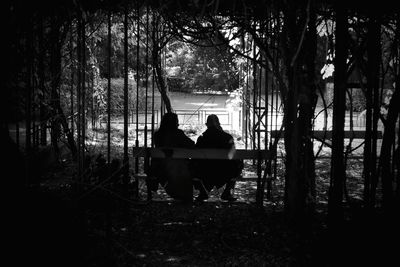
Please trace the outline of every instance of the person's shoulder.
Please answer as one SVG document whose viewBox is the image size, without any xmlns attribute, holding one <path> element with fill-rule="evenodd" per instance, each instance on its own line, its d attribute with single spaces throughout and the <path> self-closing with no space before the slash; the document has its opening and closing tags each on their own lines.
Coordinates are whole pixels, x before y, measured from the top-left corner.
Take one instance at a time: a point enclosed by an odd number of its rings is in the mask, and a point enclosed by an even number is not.
<svg viewBox="0 0 400 267">
<path fill-rule="evenodd" d="M 176 132 L 180 135 L 185 135 L 186 136 L 185 132 L 181 129 L 176 129 Z"/>
<path fill-rule="evenodd" d="M 229 133 L 225 131 L 222 131 L 223 134 L 226 138 L 233 139 L 233 136 Z"/>
<path fill-rule="evenodd" d="M 158 130 L 157 129 L 154 133 L 154 138 L 161 138 L 162 134 L 163 135 L 162 131 Z"/>
<path fill-rule="evenodd" d="M 197 137 L 196 144 L 197 145 L 202 144 L 202 143 L 204 140 L 204 133 L 201 134 L 201 135 Z"/>
</svg>

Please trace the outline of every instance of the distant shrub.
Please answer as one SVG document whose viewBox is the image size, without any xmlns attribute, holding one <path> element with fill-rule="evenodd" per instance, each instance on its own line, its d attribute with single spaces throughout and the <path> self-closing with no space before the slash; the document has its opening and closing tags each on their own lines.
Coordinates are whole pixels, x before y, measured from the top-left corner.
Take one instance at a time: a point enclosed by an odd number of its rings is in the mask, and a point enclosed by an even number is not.
<svg viewBox="0 0 400 267">
<path fill-rule="evenodd" d="M 176 77 L 168 77 L 167 80 L 168 85 L 168 89 L 171 91 L 180 92 L 188 92 L 190 91 L 189 88 L 184 86 L 185 80 L 184 78 Z"/>
<path fill-rule="evenodd" d="M 111 80 L 111 109 L 116 111 L 117 113 L 124 108 L 124 78 L 116 78 Z M 139 90 L 137 94 L 137 83 L 132 79 L 128 79 L 128 105 L 130 109 L 136 109 L 137 101 L 137 96 L 138 94 L 139 99 L 138 103 L 138 107 L 140 111 L 144 111 L 145 105 L 145 89 L 143 86 L 139 86 Z M 104 89 L 104 98 L 107 102 L 107 88 L 108 84 L 106 79 L 102 79 L 102 85 Z"/>
<path fill-rule="evenodd" d="M 349 96 L 346 92 L 346 110 L 350 110 L 352 108 L 353 111 L 355 112 L 359 112 L 366 109 L 366 101 L 365 96 L 362 90 L 357 88 L 358 89 L 349 89 L 351 94 L 351 98 L 352 98 L 351 100 Z M 351 102 L 352 99 L 352 104 Z"/>
<path fill-rule="evenodd" d="M 353 111 L 355 112 L 359 112 L 365 109 L 366 107 L 366 101 L 365 96 L 362 90 L 358 88 L 349 88 L 349 89 L 351 93 L 351 100 L 347 92 L 346 93 L 346 109 L 348 112 L 352 106 Z M 325 101 L 327 105 L 333 103 L 334 93 L 334 88 L 333 83 L 327 83 L 325 88 L 324 97 Z"/>
</svg>

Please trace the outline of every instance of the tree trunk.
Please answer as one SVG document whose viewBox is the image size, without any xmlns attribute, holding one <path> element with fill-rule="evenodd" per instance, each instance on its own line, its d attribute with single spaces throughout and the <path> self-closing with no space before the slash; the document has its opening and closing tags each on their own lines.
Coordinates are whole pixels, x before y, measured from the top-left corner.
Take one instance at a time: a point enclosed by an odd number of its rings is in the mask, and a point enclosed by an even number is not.
<svg viewBox="0 0 400 267">
<path fill-rule="evenodd" d="M 305 47 L 305 63 L 307 67 L 305 86 L 302 87 L 303 93 L 306 97 L 301 107 L 305 111 L 299 113 L 305 115 L 301 119 L 301 125 L 303 126 L 302 133 L 304 140 L 304 155 L 305 167 L 304 174 L 306 175 L 305 179 L 306 193 L 306 212 L 311 215 L 315 209 L 316 200 L 315 169 L 314 145 L 311 137 L 312 135 L 314 112 L 317 101 L 317 82 L 315 61 L 317 50 L 317 40 L 316 17 L 315 7 L 311 1 L 308 27 L 309 29 L 306 36 Z"/>
<path fill-rule="evenodd" d="M 152 56 L 152 61 L 153 67 L 155 70 L 156 77 L 158 86 L 157 86 L 159 91 L 161 94 L 162 99 L 168 112 L 173 112 L 172 106 L 169 98 L 167 92 L 167 85 L 165 82 L 164 75 L 161 67 L 160 50 L 158 36 L 156 36 L 156 32 L 158 27 L 157 25 L 154 25 L 153 29 L 152 38 L 153 43 Z"/>
<path fill-rule="evenodd" d="M 52 40 L 51 63 L 50 61 L 51 69 L 51 103 L 53 119 L 52 122 L 52 130 L 51 137 L 52 145 L 58 158 L 59 153 L 58 142 L 58 138 L 60 134 L 60 124 L 63 128 L 65 136 L 66 135 L 69 147 L 71 151 L 72 156 L 75 161 L 76 158 L 77 150 L 75 141 L 73 137 L 73 134 L 70 130 L 68 124 L 67 119 L 61 107 L 59 91 L 61 76 L 61 51 L 63 40 L 60 40 L 60 36 L 59 25 L 53 21 L 52 26 L 52 34 L 51 38 Z"/>
<path fill-rule="evenodd" d="M 372 208 L 375 205 L 376 199 L 376 193 L 378 181 L 377 160 L 377 141 L 378 123 L 380 112 L 379 82 L 379 73 L 381 61 L 381 50 L 380 41 L 381 33 L 380 29 L 381 25 L 379 18 L 372 14 L 369 21 L 368 26 L 367 48 L 368 60 L 367 71 L 368 69 L 367 77 L 367 81 L 368 87 L 372 91 L 373 95 L 373 114 L 372 134 L 371 159 L 370 163 L 371 173 L 371 181 L 370 204 Z"/>
<path fill-rule="evenodd" d="M 392 155 L 392 146 L 394 145 L 396 125 L 400 110 L 400 92 L 398 88 L 395 88 L 395 91 L 390 102 L 388 110 L 387 120 L 386 120 L 382 144 L 380 160 L 380 168 L 382 180 L 383 206 L 385 211 L 391 211 L 394 203 L 393 193 L 394 193 L 392 185 L 395 179 L 394 174 L 391 167 L 391 161 L 396 159 L 395 155 Z"/>
<path fill-rule="evenodd" d="M 128 95 L 128 26 L 129 28 L 128 21 L 128 9 L 127 4 L 125 4 L 124 15 L 124 142 L 123 149 L 124 153 L 123 160 L 123 173 L 124 197 L 128 197 L 129 172 L 129 165 L 128 144 L 128 106 L 129 102 Z M 136 81 L 139 82 L 139 80 Z"/>
<path fill-rule="evenodd" d="M 347 79 L 347 67 L 346 63 L 348 54 L 348 45 L 347 36 L 348 32 L 347 15 L 345 10 L 341 7 L 336 7 L 336 36 L 334 66 L 335 66 L 334 85 L 333 114 L 332 152 L 331 165 L 331 181 L 329 189 L 328 216 L 328 221 L 329 225 L 335 227 L 343 220 L 343 208 L 342 204 L 343 196 L 343 186 L 345 174 L 344 163 L 344 157 L 343 153 L 344 149 L 344 136 L 345 98 Z"/>
<path fill-rule="evenodd" d="M 40 102 L 40 119 L 41 125 L 40 130 L 41 128 L 40 139 L 40 144 L 44 146 L 47 144 L 47 112 L 45 103 L 46 95 L 45 88 L 44 59 L 45 54 L 44 43 L 43 20 L 41 16 L 38 25 L 38 34 L 39 50 L 38 69 L 39 87 L 38 89 L 41 93 L 39 98 Z"/>
<path fill-rule="evenodd" d="M 26 71 L 26 104 L 25 109 L 26 107 L 25 122 L 25 142 L 26 164 L 26 184 L 29 185 L 38 182 L 33 179 L 31 173 L 32 167 L 32 142 L 31 144 L 32 138 L 32 107 L 33 85 L 32 81 L 33 75 L 33 27 L 31 27 L 33 20 L 34 19 L 30 18 L 30 25 L 28 28 L 26 39 L 26 54 L 27 58 L 26 63 L 27 66 Z"/>
<path fill-rule="evenodd" d="M 300 226 L 304 226 L 313 210 L 315 202 L 315 173 L 313 152 L 311 136 L 313 112 L 313 107 L 315 100 L 315 67 L 313 61 L 315 57 L 316 34 L 315 27 L 315 16 L 313 8 L 309 7 L 309 15 L 304 8 L 300 18 L 296 17 L 298 13 L 294 3 L 288 10 L 285 16 L 285 32 L 287 36 L 288 44 L 285 52 L 287 75 L 289 83 L 289 89 L 285 98 L 285 132 L 284 136 L 286 153 L 285 196 L 285 210 L 290 220 Z M 305 36 L 299 36 L 302 32 L 305 23 L 308 23 L 308 30 L 304 32 Z M 306 38 L 301 41 L 302 37 Z"/>
<path fill-rule="evenodd" d="M 287 36 L 288 46 L 285 52 L 285 62 L 287 70 L 288 84 L 288 89 L 287 96 L 283 99 L 286 99 L 284 111 L 286 117 L 284 138 L 286 155 L 285 162 L 285 166 L 286 170 L 285 175 L 285 188 L 284 197 L 285 211 L 289 218 L 294 219 L 297 217 L 296 212 L 300 213 L 303 205 L 299 190 L 298 177 L 297 173 L 299 172 L 298 153 L 299 134 L 296 120 L 297 98 L 296 77 L 295 68 L 291 65 L 292 51 L 295 51 L 296 43 L 297 43 L 294 39 L 296 35 L 296 26 L 295 24 L 296 18 L 291 7 L 287 10 L 293 12 L 285 15 L 284 32 Z"/>
<path fill-rule="evenodd" d="M 157 51 L 156 50 L 154 54 L 153 52 L 153 60 L 154 64 L 153 67 L 155 67 L 156 72 L 156 76 L 158 83 L 158 88 L 160 92 L 166 108 L 168 112 L 173 112 L 172 106 L 169 97 L 167 93 L 167 85 L 166 85 L 163 72 L 161 68 L 161 64 L 160 62 L 161 60 Z"/>
<path fill-rule="evenodd" d="M 61 53 L 59 45 L 60 29 L 56 19 L 53 17 L 51 21 L 51 48 L 50 61 L 51 83 L 51 108 L 52 112 L 51 129 L 51 144 L 57 157 L 59 156 L 59 152 L 58 139 L 60 135 L 60 126 L 58 118 L 58 107 L 60 103 L 58 92 L 60 82 L 61 62 Z"/>
</svg>

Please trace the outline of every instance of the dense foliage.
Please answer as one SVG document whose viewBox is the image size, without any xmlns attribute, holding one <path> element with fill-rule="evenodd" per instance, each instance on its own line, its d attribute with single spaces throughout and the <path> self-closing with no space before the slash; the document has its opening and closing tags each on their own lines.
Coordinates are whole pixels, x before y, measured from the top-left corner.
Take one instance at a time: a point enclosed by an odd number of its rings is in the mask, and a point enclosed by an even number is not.
<svg viewBox="0 0 400 267">
<path fill-rule="evenodd" d="M 203 92 L 212 91 L 217 92 L 232 91 L 238 88 L 238 71 L 234 56 L 227 47 L 219 46 L 214 46 L 210 43 L 205 41 L 198 41 L 197 44 L 189 44 L 177 41 L 168 46 L 167 63 L 167 67 L 170 83 L 170 89 L 173 90 L 190 92 L 191 91 L 199 91 Z"/>
</svg>

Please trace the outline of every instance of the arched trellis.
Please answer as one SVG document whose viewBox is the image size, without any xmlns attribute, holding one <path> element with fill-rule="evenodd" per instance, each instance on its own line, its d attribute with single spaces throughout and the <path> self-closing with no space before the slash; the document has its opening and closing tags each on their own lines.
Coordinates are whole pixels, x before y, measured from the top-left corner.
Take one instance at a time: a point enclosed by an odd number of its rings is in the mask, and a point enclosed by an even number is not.
<svg viewBox="0 0 400 267">
<path fill-rule="evenodd" d="M 77 67 L 76 74 L 76 79 L 80 81 L 76 83 L 76 89 L 80 92 L 76 95 L 79 99 L 78 104 L 76 107 L 78 111 L 77 124 L 78 130 L 77 128 L 78 146 L 78 154 L 79 162 L 81 162 L 80 169 L 83 169 L 83 160 L 85 155 L 84 151 L 85 145 L 84 139 L 86 134 L 85 129 L 86 120 L 85 117 L 85 96 L 87 92 L 86 89 L 87 84 L 85 83 L 86 77 L 84 69 L 85 59 L 85 51 L 82 51 L 82 46 L 84 50 L 85 36 L 85 27 L 81 25 L 77 31 L 77 35 L 80 35 L 79 39 L 81 44 L 78 47 L 77 52 L 81 53 L 77 60 L 78 64 L 75 66 Z M 368 124 L 367 129 L 366 146 L 368 151 L 365 157 L 371 158 L 370 160 L 366 160 L 365 163 L 368 164 L 369 161 L 376 162 L 377 156 L 376 146 L 377 138 L 377 120 L 379 117 L 378 106 L 377 106 L 380 94 L 380 93 L 376 91 L 378 87 L 377 83 L 376 72 L 379 71 L 375 68 L 380 64 L 376 64 L 374 69 L 372 65 L 368 65 L 368 69 L 367 74 L 363 73 L 363 75 L 369 79 L 367 83 L 367 97 L 370 102 L 367 106 L 368 106 L 367 113 L 367 122 Z M 280 63 L 274 63 L 273 57 L 267 53 L 268 50 L 262 52 L 262 54 L 257 56 L 257 58 L 249 59 L 249 65 L 251 65 L 250 61 L 251 62 L 257 62 L 256 66 L 253 70 L 253 76 L 257 79 L 254 79 L 254 83 L 253 98 L 246 98 L 246 101 L 249 101 L 253 109 L 257 110 L 257 104 L 260 108 L 260 100 L 262 104 L 261 98 L 257 98 L 256 93 L 261 96 L 260 90 L 262 90 L 261 83 L 262 85 L 262 75 L 259 74 L 262 73 L 262 68 L 260 66 L 266 67 L 265 59 L 268 59 L 268 65 L 265 71 L 269 68 L 271 68 L 271 72 L 273 73 L 274 77 L 278 82 L 273 84 L 275 86 L 280 86 L 279 91 L 282 97 L 282 99 L 286 97 L 287 89 L 285 93 L 284 82 L 282 86 L 278 72 L 276 73 L 283 69 L 279 67 L 277 72 L 276 66 Z M 33 144 L 37 144 L 38 138 L 35 138 L 40 131 L 37 130 L 37 126 L 42 124 L 37 124 L 36 122 L 32 122 L 33 114 L 30 114 L 34 107 L 30 106 L 31 100 L 31 94 L 38 91 L 29 89 L 35 87 L 35 83 L 32 82 L 33 75 L 31 72 L 33 62 L 31 61 L 32 55 L 31 56 L 32 48 L 28 45 L 26 51 L 28 67 L 26 72 L 27 80 L 27 84 L 29 88 L 26 95 L 27 105 L 27 119 L 26 130 L 28 138 L 26 144 L 27 149 L 28 151 Z M 256 119 L 263 117 L 259 115 L 257 116 L 254 110 L 251 117 L 253 117 L 252 124 L 250 129 L 254 129 L 253 125 L 257 124 L 261 125 L 261 120 L 256 122 Z M 393 169 L 394 167 L 389 168 L 382 168 L 385 170 L 380 170 L 376 169 L 371 171 L 367 170 L 367 175 L 377 177 L 379 171 L 385 171 L 388 169 Z M 294 47 L 292 56 L 296 59 L 301 55 L 301 49 L 297 49 L 296 43 L 292 43 L 293 47 Z M 375 51 L 373 50 L 379 47 L 371 41 L 368 41 L 369 48 L 367 50 L 370 55 L 372 55 L 371 51 Z M 393 154 L 394 145 L 389 145 L 390 149 L 389 157 L 393 166 L 395 166 L 395 162 L 393 159 Z M 256 141 L 254 146 L 258 145 L 257 141 L 262 138 L 258 138 L 258 132 L 254 133 L 250 131 L 246 131 L 246 134 L 253 133 L 252 138 L 255 138 Z M 371 21 L 376 19 L 375 17 L 371 16 L 371 14 L 364 14 L 367 19 Z M 259 42 L 258 43 L 257 47 L 261 48 L 263 40 L 259 39 L 255 39 L 255 42 Z M 372 35 L 373 32 L 379 31 L 370 26 L 368 33 Z M 293 96 L 294 103 L 301 100 L 297 94 Z M 340 138 L 335 137 L 336 141 L 334 143 L 338 144 L 343 142 Z M 340 134 L 342 130 L 341 127 L 335 126 L 334 127 Z M 31 39 L 27 34 L 26 39 L 28 44 L 31 44 Z M 157 80 L 158 87 L 162 87 L 162 80 Z M 296 120 L 296 116 L 290 117 L 288 123 L 292 123 L 291 120 Z M 128 120 L 124 109 L 124 121 L 126 122 Z M 377 182 L 366 179 L 366 183 L 375 183 Z M 153 69 L 153 73 L 159 72 L 160 68 Z M 275 96 L 275 104 L 279 100 L 275 93 L 274 98 Z M 343 124 L 342 119 L 338 120 L 339 125 Z M 385 190 L 387 190 L 387 180 L 385 180 Z M 289 29 L 296 33 L 297 29 Z M 77 23 L 83 23 L 79 18 Z M 396 109 L 392 109 L 394 114 L 396 114 Z M 388 16 L 390 17 L 392 13 L 387 12 Z M 124 87 L 128 89 L 127 82 L 123 85 L 127 85 Z M 270 138 L 267 134 L 265 137 L 266 141 L 269 137 Z M 264 100 L 264 104 L 271 102 Z M 366 168 L 370 168 L 371 166 L 366 164 Z M 399 125 L 395 122 L 390 125 Z M 48 78 L 46 77 L 38 80 L 44 80 Z M 334 117 L 344 117 L 340 113 L 339 116 Z M 82 10 L 78 9 L 77 15 Z M 374 37 L 372 37 L 368 40 L 374 40 Z M 266 85 L 265 89 L 272 88 L 267 86 Z M 269 118 L 272 120 L 273 119 L 272 114 Z M 264 122 L 265 126 L 267 127 L 268 123 Z M 57 131 L 54 127 L 53 133 Z M 26 32 L 33 32 L 28 29 Z M 290 68 L 293 66 L 291 65 L 286 66 Z M 249 82 L 248 87 L 250 88 L 251 84 Z M 265 94 L 265 97 L 269 96 L 269 94 Z M 125 133 L 126 129 L 124 125 L 124 133 Z M 341 151 L 336 149 L 341 155 Z M 243 25 L 247 27 L 249 25 L 245 24 Z M 57 98 L 55 95 L 51 98 Z M 124 136 L 125 138 L 128 134 L 124 134 Z M 341 197 L 339 191 L 339 200 Z M 381 21 L 376 25 L 380 25 Z M 152 127 L 154 127 L 154 123 L 152 123 Z M 296 84 L 294 84 L 293 87 L 294 89 Z M 395 92 L 398 92 L 397 87 Z M 279 105 L 277 104 L 274 106 L 276 107 Z M 208 12 L 210 11 L 205 9 L 206 11 Z M 365 10 L 361 10 L 362 13 Z M 279 56 L 275 57 L 279 59 Z M 159 66 L 158 62 L 156 66 Z M 269 77 L 266 74 L 265 77 Z M 294 78 L 298 78 L 296 75 Z M 343 100 L 343 94 L 341 99 Z M 278 119 L 275 117 L 275 121 Z M 153 118 L 151 122 L 154 122 Z M 291 14 L 286 14 L 289 16 Z M 336 82 L 335 86 L 338 84 Z M 272 123 L 270 125 L 272 128 Z M 287 126 L 292 126 L 288 124 Z M 299 51 L 299 54 L 296 52 Z M 127 68 L 124 69 L 127 71 Z M 395 77 L 398 79 L 398 76 Z M 138 115 L 138 112 L 135 113 Z M 45 68 L 41 68 L 42 70 Z M 56 103 L 53 105 L 57 105 Z M 303 137 L 306 135 L 302 135 Z M 391 138 L 393 139 L 393 135 Z M 370 154 L 368 157 L 368 153 Z M 339 180 L 339 184 L 341 184 Z M 373 192 L 370 194 L 374 194 Z M 35 140 L 32 142 L 30 141 Z M 124 142 L 125 145 L 125 139 Z M 108 148 L 109 151 L 109 145 Z"/>
<path fill-rule="evenodd" d="M 277 110 L 275 106 L 277 102 L 269 101 L 269 84 L 273 83 L 268 81 L 268 68 L 259 67 L 255 61 L 250 64 L 250 60 L 247 58 L 247 66 L 243 68 L 247 72 L 243 74 L 247 89 L 246 98 L 244 102 L 248 104 L 250 108 L 245 108 L 246 112 L 243 112 L 243 125 L 246 125 L 245 135 L 251 137 L 250 141 L 246 136 L 245 142 L 250 144 L 252 149 L 268 148 L 268 121 L 273 121 L 273 115 L 269 114 L 268 107 Z M 139 85 L 141 81 L 140 67 L 141 63 L 140 54 L 140 47 L 141 41 L 145 40 L 146 53 L 145 54 L 145 65 L 149 66 L 149 44 L 150 34 L 156 43 L 160 32 L 154 22 L 151 35 L 149 22 L 150 14 L 148 6 L 143 6 L 137 5 L 135 10 L 129 8 L 131 14 L 136 14 L 135 20 L 130 20 L 128 8 L 126 6 L 123 13 L 124 19 L 124 53 L 125 57 L 129 54 L 129 47 L 128 43 L 129 35 L 128 31 L 130 22 L 136 22 L 136 67 L 137 71 L 136 80 L 136 105 L 134 105 L 135 112 L 131 113 L 128 98 L 129 85 L 128 78 L 128 58 L 124 59 L 124 116 L 123 120 L 124 126 L 124 166 L 127 166 L 124 172 L 126 177 L 128 177 L 129 161 L 128 142 L 130 121 L 135 121 L 135 146 L 139 147 L 139 100 Z M 78 154 L 79 168 L 84 169 L 85 147 L 84 138 L 86 138 L 85 130 L 86 126 L 86 116 L 82 110 L 86 110 L 84 101 L 85 88 L 86 84 L 84 67 L 86 63 L 84 57 L 86 46 L 83 33 L 85 27 L 85 23 L 78 19 L 76 27 L 81 29 L 77 31 L 77 46 L 82 48 L 77 49 L 78 72 L 81 72 L 77 77 L 77 106 L 78 122 L 77 127 L 78 149 L 81 152 Z M 111 82 L 111 32 L 111 11 L 108 11 L 107 16 L 108 47 L 107 54 L 108 73 L 107 80 L 107 162 L 111 163 L 111 111 L 113 108 L 110 101 L 112 93 Z M 152 80 L 151 127 L 153 133 L 155 126 L 154 93 L 155 83 L 160 88 L 162 85 L 160 79 L 154 80 L 155 74 L 157 71 L 157 65 L 164 64 L 165 56 L 161 63 L 154 63 Z M 147 120 L 148 104 L 148 67 L 146 67 L 145 74 L 145 84 L 144 135 L 144 146 L 147 147 L 148 143 L 148 124 Z M 258 61 L 264 61 L 254 42 L 252 42 L 250 51 L 259 58 Z M 135 157 L 134 170 L 135 174 L 139 172 L 139 160 Z M 153 44 L 153 51 L 156 46 L 156 53 L 162 53 L 166 51 Z M 250 89 L 249 78 L 251 76 L 255 77 L 253 80 L 253 89 Z M 258 165 L 257 175 L 261 177 L 261 164 Z M 162 114 L 165 106 L 162 105 L 160 114 Z M 82 176 L 84 171 L 80 169 L 79 176 Z M 71 122 L 73 128 L 74 117 L 72 115 Z M 145 24 L 140 20 L 144 17 L 146 22 Z M 275 123 L 274 129 L 277 130 L 278 123 Z M 73 111 L 73 100 L 71 103 L 71 111 Z M 137 119 L 129 118 L 130 114 Z M 142 32 L 145 32 L 145 37 L 142 37 Z M 274 96 L 274 92 L 272 92 L 272 99 Z M 278 116 L 276 111 L 274 117 Z M 154 51 L 152 58 L 154 61 Z M 143 11 L 144 16 L 140 15 Z M 270 188 L 268 192 L 270 196 Z"/>
</svg>

